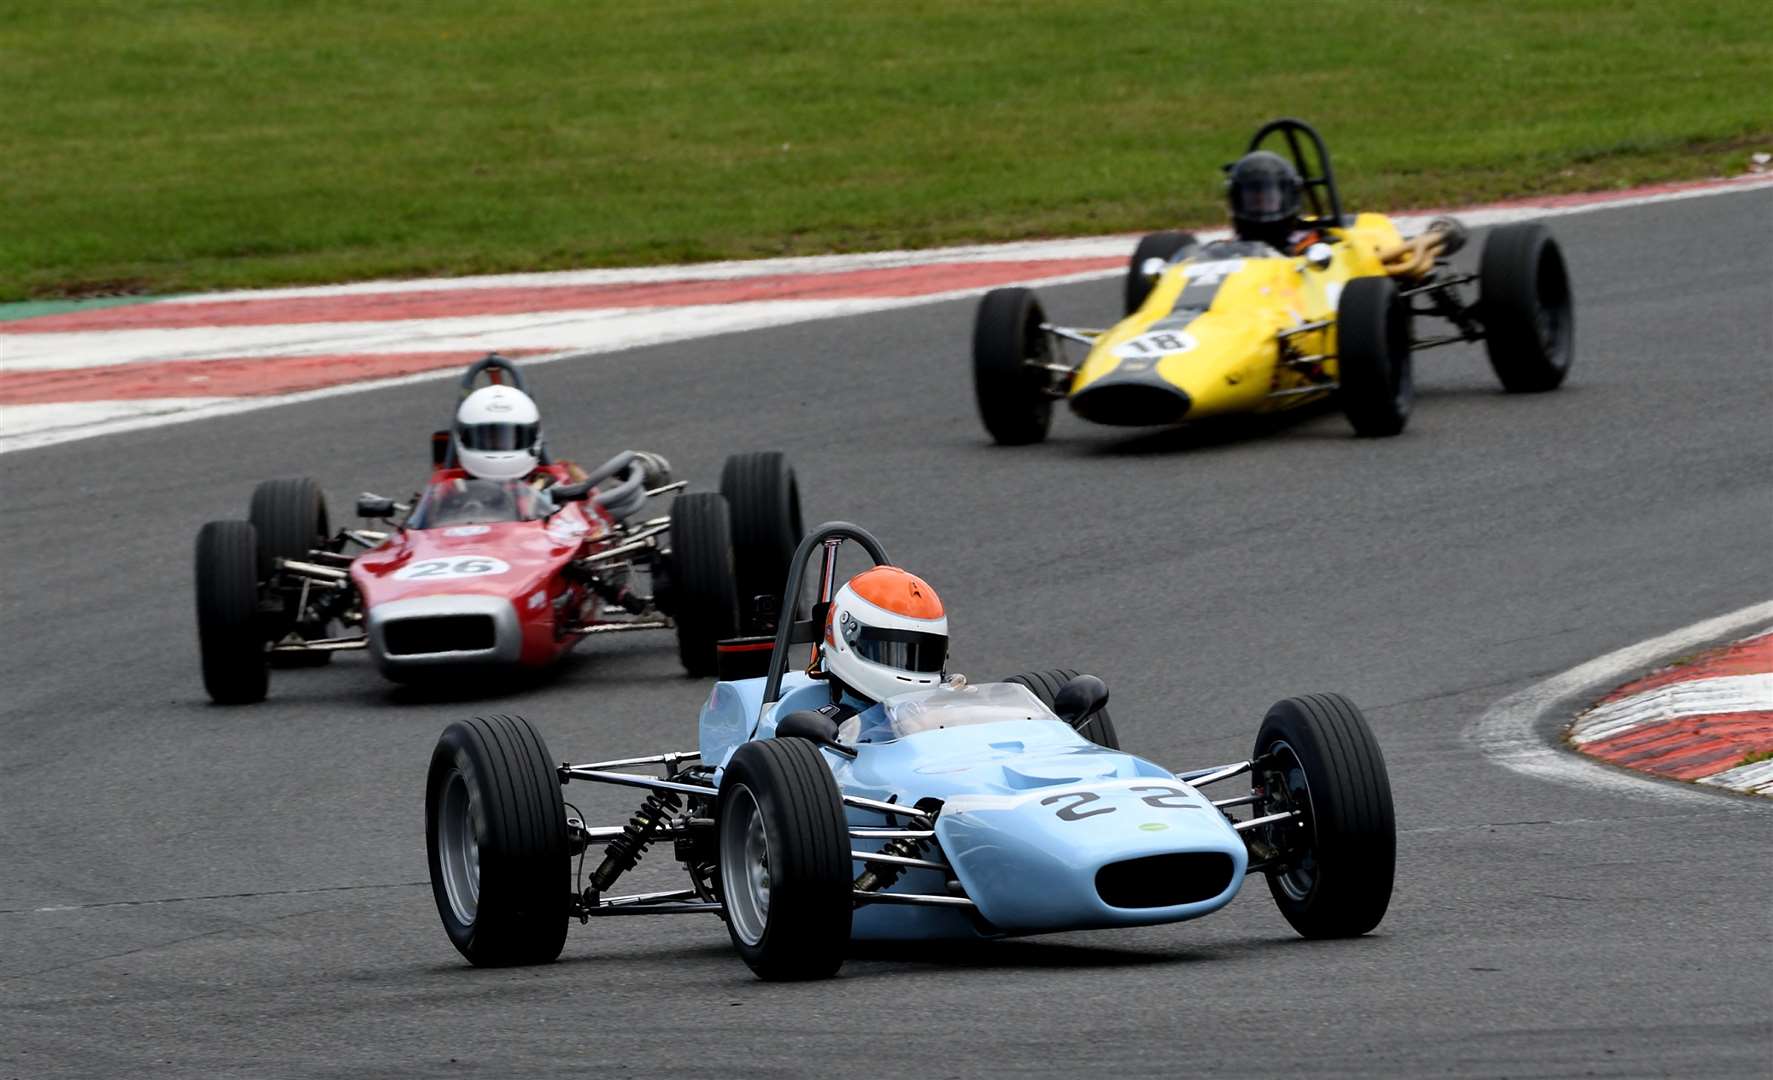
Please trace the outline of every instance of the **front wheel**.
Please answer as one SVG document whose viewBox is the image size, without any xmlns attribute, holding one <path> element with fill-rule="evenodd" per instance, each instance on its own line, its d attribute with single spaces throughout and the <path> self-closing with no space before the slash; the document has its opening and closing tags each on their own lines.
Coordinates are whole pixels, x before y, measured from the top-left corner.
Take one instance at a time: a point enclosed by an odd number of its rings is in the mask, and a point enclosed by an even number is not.
<svg viewBox="0 0 1773 1080">
<path fill-rule="evenodd" d="M 196 608 L 202 675 L 206 690 L 214 702 L 228 705 L 261 702 L 268 692 L 267 637 L 259 617 L 255 530 L 248 521 L 221 521 L 204 524 L 197 537 L 195 556 Z"/>
<path fill-rule="evenodd" d="M 1363 277 L 1350 280 L 1339 298 L 1337 323 L 1339 403 L 1358 436 L 1373 437 L 1395 436 L 1404 429 L 1413 404 L 1410 315 L 1408 302 L 1400 295 L 1392 279 L 1384 277 Z"/>
<path fill-rule="evenodd" d="M 257 576 L 262 583 L 277 581 L 276 559 L 308 560 L 312 551 L 323 546 L 331 535 L 326 503 L 318 484 L 309 477 L 267 480 L 257 485 L 250 500 L 249 519 L 257 533 Z M 284 590 L 285 612 L 274 622 L 275 637 L 281 639 L 291 634 L 303 640 L 333 636 L 326 617 L 296 609 L 302 595 L 301 589 Z M 320 666 L 331 661 L 333 652 L 324 650 L 311 652 L 271 653 L 270 660 L 273 667 L 291 668 Z"/>
<path fill-rule="evenodd" d="M 1542 223 L 1523 223 L 1496 227 L 1487 237 L 1480 264 L 1480 301 L 1488 358 L 1499 380 L 1508 392 L 1540 392 L 1555 389 L 1564 381 L 1573 358 L 1574 321 L 1571 294 L 1561 249 Z"/>
<path fill-rule="evenodd" d="M 853 908 L 849 838 L 841 798 L 832 773 L 814 743 L 795 737 L 746 742 L 733 754 L 722 776 L 717 810 L 718 878 L 726 922 L 735 948 L 757 976 L 770 982 L 830 978 L 841 966 L 850 936 Z"/>
<path fill-rule="evenodd" d="M 775 451 L 736 454 L 725 459 L 719 487 L 729 510 L 739 602 L 746 631 L 760 634 L 772 632 L 780 619 L 791 617 L 781 595 L 790 570 L 790 564 L 804 532 L 797 478 L 783 453 Z"/>
<path fill-rule="evenodd" d="M 740 621 L 731 525 L 727 502 L 719 493 L 692 493 L 679 496 L 671 507 L 669 577 L 671 588 L 671 614 L 675 623 L 681 661 L 689 675 L 702 676 L 716 674 L 718 641 L 735 636 Z"/>
<path fill-rule="evenodd" d="M 977 406 L 984 426 L 995 441 L 1003 445 L 1022 445 L 1044 441 L 1051 423 L 1053 373 L 1041 366 L 1053 361 L 1049 335 L 1041 327 L 1045 320 L 1044 311 L 1032 291 L 1025 288 L 998 288 L 987 293 L 977 309 L 973 342 L 974 383 Z"/>
<path fill-rule="evenodd" d="M 1381 751 L 1359 708 L 1339 694 L 1316 694 L 1282 700 L 1269 709 L 1257 736 L 1253 757 L 1255 786 L 1260 795 L 1254 815 L 1296 813 L 1294 820 L 1261 827 L 1266 848 L 1276 853 L 1265 874 L 1276 905 L 1290 924 L 1305 938 L 1355 937 L 1376 928 L 1386 912 L 1393 887 L 1396 845 L 1394 812 L 1388 776 Z"/>
<path fill-rule="evenodd" d="M 1081 673 L 1073 669 L 1052 669 L 1015 675 L 1004 681 L 1025 686 L 1050 709 L 1053 708 L 1059 689 Z M 1105 706 L 1086 716 L 1073 727 L 1092 743 L 1113 750 L 1121 749 L 1116 729 Z"/>
<path fill-rule="evenodd" d="M 564 945 L 571 905 L 572 879 L 566 818 L 558 774 L 541 736 L 521 717 L 494 716 L 450 724 L 439 740 L 430 763 L 425 808 L 430 878 L 436 905 L 452 945 L 475 966 L 510 966 L 548 963 L 557 958 Z"/>
</svg>

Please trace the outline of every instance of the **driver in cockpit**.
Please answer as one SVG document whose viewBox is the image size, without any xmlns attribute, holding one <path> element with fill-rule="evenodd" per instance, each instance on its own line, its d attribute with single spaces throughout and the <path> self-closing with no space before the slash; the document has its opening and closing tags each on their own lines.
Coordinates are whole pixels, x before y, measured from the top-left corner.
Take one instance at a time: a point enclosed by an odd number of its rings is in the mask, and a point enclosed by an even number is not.
<svg viewBox="0 0 1773 1080">
<path fill-rule="evenodd" d="M 1234 231 L 1240 240 L 1263 242 L 1287 255 L 1301 255 L 1310 245 L 1324 239 L 1320 230 L 1307 228 L 1300 218 L 1304 184 L 1295 166 L 1279 155 L 1268 151 L 1254 151 L 1243 156 L 1227 170 L 1227 194 Z"/>
<path fill-rule="evenodd" d="M 854 576 L 837 591 L 830 605 L 823 638 L 819 643 L 809 673 L 821 674 L 831 687 L 831 703 L 817 710 L 839 724 L 884 699 L 911 691 L 934 688 L 943 682 L 948 651 L 948 625 L 941 599 L 926 581 L 896 566 L 879 565 Z"/>
</svg>

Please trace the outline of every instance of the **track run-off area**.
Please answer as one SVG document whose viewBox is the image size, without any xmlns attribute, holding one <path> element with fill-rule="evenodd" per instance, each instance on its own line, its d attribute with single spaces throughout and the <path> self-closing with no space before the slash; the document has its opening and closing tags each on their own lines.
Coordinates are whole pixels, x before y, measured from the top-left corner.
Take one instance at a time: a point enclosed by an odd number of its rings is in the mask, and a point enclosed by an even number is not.
<svg viewBox="0 0 1773 1080">
<path fill-rule="evenodd" d="M 1727 619 L 1773 594 L 1773 396 L 1767 377 L 1773 189 L 1572 213 L 1554 220 L 1577 298 L 1577 360 L 1565 388 L 1542 396 L 1502 395 L 1478 346 L 1418 354 L 1416 415 L 1398 439 L 1357 440 L 1334 410 L 1283 423 L 1126 433 L 1060 417 L 1047 445 L 990 447 L 974 415 L 968 356 L 973 295 L 603 352 L 530 373 L 555 452 L 594 461 L 623 448 L 656 449 L 702 490 L 730 451 L 781 448 L 797 466 L 808 517 L 857 520 L 940 591 L 952 616 L 953 667 L 977 680 L 1061 665 L 1101 674 L 1126 748 L 1179 769 L 1246 756 L 1265 708 L 1289 694 L 1337 689 L 1364 706 L 1387 757 L 1401 828 L 1396 896 L 1378 932 L 1359 940 L 1308 944 L 1293 935 L 1258 882 L 1224 912 L 1191 924 L 980 944 L 859 950 L 831 983 L 756 983 L 713 918 L 606 920 L 572 930 L 561 962 L 534 970 L 470 970 L 445 940 L 425 879 L 422 782 L 433 741 L 452 718 L 513 711 L 536 721 L 555 757 L 584 760 L 690 747 L 706 683 L 683 677 L 668 636 L 589 641 L 553 678 L 460 700 L 393 688 L 356 655 L 317 670 L 274 672 L 270 700 L 244 709 L 208 705 L 197 674 L 190 545 L 202 521 L 241 516 L 257 480 L 314 475 L 340 521 L 363 489 L 402 497 L 418 483 L 456 395 L 448 382 L 421 380 L 6 453 L 0 672 L 0 1077 L 446 1075 L 803 1076 L 1764 1075 L 1770 1044 L 1773 802 L 1583 766 L 1569 771 L 1506 759 L 1522 732 L 1553 756 L 1557 729 L 1583 707 L 1675 655 L 1642 655 L 1638 671 L 1581 667 L 1659 639 L 1689 653 L 1759 630 Z M 1116 276 L 1041 287 L 1053 321 L 1091 326 L 1118 310 Z M 618 791 L 568 792 L 593 822 L 619 821 L 630 807 Z M 635 871 L 639 889 L 676 881 L 663 851 Z"/>
</svg>

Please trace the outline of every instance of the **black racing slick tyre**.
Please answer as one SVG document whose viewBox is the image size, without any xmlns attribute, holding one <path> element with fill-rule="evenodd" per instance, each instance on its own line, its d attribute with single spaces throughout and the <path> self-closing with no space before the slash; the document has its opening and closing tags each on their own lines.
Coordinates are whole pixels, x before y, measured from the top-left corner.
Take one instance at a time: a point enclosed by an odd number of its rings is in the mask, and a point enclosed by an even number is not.
<svg viewBox="0 0 1773 1080">
<path fill-rule="evenodd" d="M 1050 427 L 1053 398 L 1048 393 L 1053 373 L 1033 365 L 1051 363 L 1052 351 L 1048 334 L 1040 328 L 1046 317 L 1033 292 L 1025 288 L 1001 288 L 988 291 L 977 309 L 973 341 L 973 364 L 976 401 L 983 424 L 994 440 L 1001 445 L 1023 445 L 1043 441 Z"/>
<path fill-rule="evenodd" d="M 1407 423 L 1413 403 L 1410 309 L 1389 277 L 1361 277 L 1348 282 L 1339 299 L 1337 320 L 1339 404 L 1358 436 L 1383 437 L 1398 435 Z"/>
<path fill-rule="evenodd" d="M 1011 676 L 1004 681 L 1021 685 L 1034 693 L 1049 709 L 1053 707 L 1060 688 L 1081 673 L 1073 669 L 1050 669 Z M 1091 742 L 1111 750 L 1121 750 L 1117 732 L 1110 717 L 1108 710 L 1105 706 L 1086 716 L 1073 727 Z"/>
<path fill-rule="evenodd" d="M 205 524 L 198 533 L 195 554 L 196 614 L 203 681 L 210 698 L 218 704 L 244 704 L 262 701 L 268 692 L 267 640 L 258 616 L 258 588 L 256 576 L 256 538 L 251 523 L 240 521 L 219 521 Z"/>
<path fill-rule="evenodd" d="M 314 549 L 319 547 L 331 536 L 325 500 L 316 482 L 308 477 L 267 480 L 255 487 L 250 503 L 249 518 L 257 533 L 257 573 L 260 581 L 269 579 L 275 572 L 275 558 L 304 559 Z"/>
<path fill-rule="evenodd" d="M 262 583 L 272 581 L 276 575 L 276 558 L 307 559 L 310 552 L 324 544 L 331 535 L 326 503 L 317 483 L 308 477 L 267 480 L 257 485 L 250 501 L 249 518 L 257 533 L 257 576 Z M 279 639 L 293 631 L 303 638 L 325 637 L 330 635 L 324 621 L 305 621 L 295 609 L 300 593 L 295 589 L 283 598 L 287 608 L 281 619 L 271 618 L 267 628 Z M 320 666 L 332 660 L 332 651 L 271 653 L 272 667 L 287 668 Z"/>
<path fill-rule="evenodd" d="M 850 844 L 841 797 L 831 771 L 813 742 L 796 738 L 777 738 L 743 743 L 729 760 L 721 782 L 716 816 L 719 890 L 729 934 L 740 955 L 759 978 L 772 981 L 821 979 L 835 975 L 843 961 L 850 935 L 853 909 Z"/>
<path fill-rule="evenodd" d="M 549 963 L 560 955 L 567 932 L 573 885 L 566 816 L 558 775 L 541 736 L 520 716 L 491 716 L 450 724 L 438 741 L 429 766 L 425 807 L 429 873 L 435 901 L 450 942 L 472 965 L 490 967 Z"/>
<path fill-rule="evenodd" d="M 1504 389 L 1509 392 L 1541 392 L 1555 389 L 1564 381 L 1574 356 L 1574 313 L 1568 277 L 1560 247 L 1542 223 L 1523 223 L 1496 227 L 1487 238 L 1479 266 L 1480 306 L 1488 358 Z"/>
<path fill-rule="evenodd" d="M 690 676 L 709 676 L 717 671 L 717 643 L 738 633 L 739 608 L 730 517 L 726 500 L 719 493 L 692 493 L 678 496 L 671 509 L 669 577 L 671 584 L 672 608 L 681 662 Z"/>
<path fill-rule="evenodd" d="M 769 633 L 783 615 L 782 595 L 793 558 L 804 532 L 798 485 L 794 470 L 782 452 L 771 451 L 736 454 L 725 459 L 719 487 L 730 516 L 738 596 L 746 632 Z"/>
<path fill-rule="evenodd" d="M 1298 822 L 1265 826 L 1282 857 L 1266 874 L 1275 903 L 1288 922 L 1305 938 L 1355 937 L 1376 928 L 1387 910 L 1393 886 L 1396 846 L 1394 810 L 1387 771 L 1381 751 L 1359 708 L 1338 694 L 1315 694 L 1281 700 L 1269 710 L 1259 730 L 1254 750 L 1255 782 L 1263 797 L 1255 806 L 1255 816 L 1298 810 Z"/>
<path fill-rule="evenodd" d="M 1198 240 L 1192 233 L 1179 231 L 1164 231 L 1146 235 L 1140 240 L 1130 260 L 1124 287 L 1124 314 L 1131 315 L 1142 306 L 1154 287 L 1157 277 L 1146 273 L 1145 264 L 1154 257 L 1168 263 L 1180 252 L 1198 246 Z"/>
</svg>

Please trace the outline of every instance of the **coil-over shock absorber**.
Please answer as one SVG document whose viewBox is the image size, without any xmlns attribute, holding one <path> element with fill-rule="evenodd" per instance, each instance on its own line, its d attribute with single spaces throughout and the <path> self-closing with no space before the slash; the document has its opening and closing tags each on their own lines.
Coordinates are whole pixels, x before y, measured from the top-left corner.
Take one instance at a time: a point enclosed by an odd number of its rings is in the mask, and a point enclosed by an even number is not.
<svg viewBox="0 0 1773 1080">
<path fill-rule="evenodd" d="M 600 894 L 608 889 L 620 875 L 635 866 L 665 820 L 679 809 L 680 801 L 675 793 L 667 791 L 651 792 L 623 828 L 623 832 L 607 844 L 603 860 L 592 875 L 589 892 Z"/>
<path fill-rule="evenodd" d="M 869 863 L 861 874 L 855 879 L 854 888 L 860 891 L 872 892 L 885 890 L 895 883 L 908 867 L 892 863 Z M 928 842 L 921 839 L 896 839 L 883 844 L 880 854 L 910 858 L 920 858 Z"/>
</svg>

